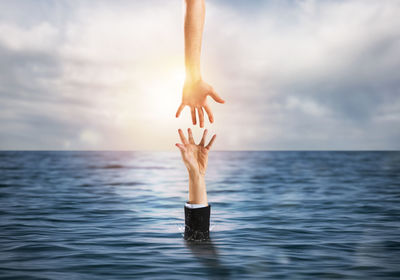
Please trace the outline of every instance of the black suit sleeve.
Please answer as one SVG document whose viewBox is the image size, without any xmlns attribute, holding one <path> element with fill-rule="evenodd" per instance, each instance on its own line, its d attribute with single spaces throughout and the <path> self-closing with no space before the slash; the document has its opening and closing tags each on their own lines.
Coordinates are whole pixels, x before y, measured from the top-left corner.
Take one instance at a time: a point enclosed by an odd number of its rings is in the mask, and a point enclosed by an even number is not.
<svg viewBox="0 0 400 280">
<path fill-rule="evenodd" d="M 208 206 L 199 208 L 192 208 L 184 207 L 185 215 L 185 229 L 184 238 L 187 240 L 204 240 L 209 239 L 210 211 L 211 207 L 209 204 Z"/>
</svg>

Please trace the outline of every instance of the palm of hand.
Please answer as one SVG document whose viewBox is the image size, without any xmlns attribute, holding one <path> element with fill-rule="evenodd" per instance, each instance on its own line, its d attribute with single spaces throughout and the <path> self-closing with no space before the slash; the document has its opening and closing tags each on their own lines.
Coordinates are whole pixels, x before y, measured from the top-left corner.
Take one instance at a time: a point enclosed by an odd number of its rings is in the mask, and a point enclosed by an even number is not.
<svg viewBox="0 0 400 280">
<path fill-rule="evenodd" d="M 207 103 L 207 95 L 211 96 L 216 102 L 221 103 L 225 102 L 215 91 L 210 85 L 201 80 L 193 82 L 194 81 L 186 81 L 183 90 L 182 101 L 176 113 L 176 117 L 179 117 L 182 111 L 185 106 L 189 106 L 191 111 L 192 121 L 194 125 L 197 123 L 196 116 L 196 110 L 198 115 L 198 119 L 200 123 L 200 127 L 204 127 L 204 109 L 208 116 L 210 123 L 213 123 L 214 119 L 211 109 Z"/>
<path fill-rule="evenodd" d="M 214 141 L 215 141 L 216 135 L 214 135 L 206 147 L 205 144 L 205 140 L 207 133 L 207 129 L 204 130 L 203 137 L 198 145 L 195 144 L 192 133 L 191 129 L 189 127 L 188 131 L 189 141 L 185 137 L 181 129 L 178 130 L 182 143 L 182 144 L 177 143 L 176 146 L 180 149 L 183 161 L 189 172 L 194 172 L 199 174 L 204 175 L 206 171 L 208 159 L 208 153 Z"/>
<path fill-rule="evenodd" d="M 186 166 L 187 166 L 188 170 L 194 171 L 199 173 L 200 174 L 204 175 L 206 171 L 208 159 L 208 149 L 207 149 L 203 146 L 198 145 L 188 143 L 190 144 L 183 145 L 185 146 L 185 150 L 182 155 Z"/>
<path fill-rule="evenodd" d="M 212 94 L 212 87 L 206 83 L 202 81 L 198 81 L 200 82 L 192 83 L 185 83 L 183 90 L 182 100 L 182 104 L 187 105 L 193 107 L 202 107 L 207 106 L 207 96 Z"/>
</svg>

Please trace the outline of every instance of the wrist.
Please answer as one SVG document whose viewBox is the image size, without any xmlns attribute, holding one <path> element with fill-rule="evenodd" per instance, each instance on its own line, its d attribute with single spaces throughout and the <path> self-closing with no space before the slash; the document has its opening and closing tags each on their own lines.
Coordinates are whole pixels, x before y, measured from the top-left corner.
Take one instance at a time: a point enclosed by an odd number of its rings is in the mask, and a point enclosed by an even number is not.
<svg viewBox="0 0 400 280">
<path fill-rule="evenodd" d="M 189 71 L 186 73 L 185 82 L 187 84 L 194 84 L 202 80 L 201 74 L 196 71 L 194 73 L 193 71 Z"/>
<path fill-rule="evenodd" d="M 195 180 L 197 180 L 204 179 L 205 175 L 205 173 L 202 173 L 198 171 L 188 171 L 189 175 L 189 178 Z"/>
<path fill-rule="evenodd" d="M 207 198 L 206 188 L 204 175 L 203 175 L 198 172 L 191 172 L 193 173 L 189 173 L 189 202 L 192 204 L 203 204 L 208 205 Z"/>
</svg>

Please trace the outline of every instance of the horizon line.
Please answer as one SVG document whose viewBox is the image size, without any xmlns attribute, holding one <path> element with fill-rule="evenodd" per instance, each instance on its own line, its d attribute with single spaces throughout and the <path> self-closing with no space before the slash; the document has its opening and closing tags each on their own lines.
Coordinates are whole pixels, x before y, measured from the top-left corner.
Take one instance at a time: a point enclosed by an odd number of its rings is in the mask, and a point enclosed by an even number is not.
<svg viewBox="0 0 400 280">
<path fill-rule="evenodd" d="M 400 150 L 392 149 L 324 149 L 277 149 L 265 150 L 261 149 L 249 150 L 244 149 L 242 150 L 213 150 L 213 152 L 400 152 Z M 24 149 L 11 150 L 13 149 L 6 150 L 0 149 L 0 152 L 173 152 L 173 150 L 150 150 L 145 149 L 141 150 L 91 150 L 79 149 L 75 150 L 71 149 L 72 150 L 52 149 L 30 149 L 22 150 Z"/>
</svg>

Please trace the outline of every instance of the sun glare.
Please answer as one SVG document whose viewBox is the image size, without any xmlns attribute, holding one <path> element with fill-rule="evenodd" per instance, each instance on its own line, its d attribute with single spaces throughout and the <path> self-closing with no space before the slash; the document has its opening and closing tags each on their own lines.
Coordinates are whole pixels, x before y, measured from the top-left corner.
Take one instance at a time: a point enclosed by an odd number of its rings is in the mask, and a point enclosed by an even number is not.
<svg viewBox="0 0 400 280">
<path fill-rule="evenodd" d="M 164 75 L 153 80 L 149 84 L 148 93 L 150 96 L 149 103 L 150 101 L 148 114 L 149 112 L 153 117 L 160 118 L 169 117 L 174 114 L 176 109 L 179 105 L 180 101 L 182 88 L 185 78 L 185 74 L 183 68 L 175 67 L 168 71 Z"/>
</svg>

